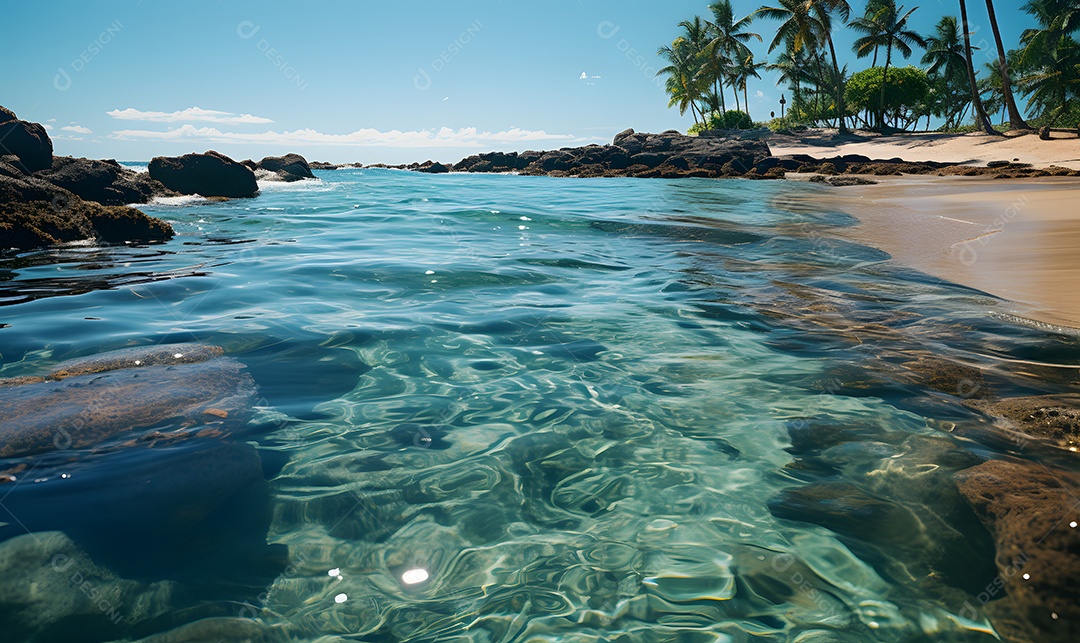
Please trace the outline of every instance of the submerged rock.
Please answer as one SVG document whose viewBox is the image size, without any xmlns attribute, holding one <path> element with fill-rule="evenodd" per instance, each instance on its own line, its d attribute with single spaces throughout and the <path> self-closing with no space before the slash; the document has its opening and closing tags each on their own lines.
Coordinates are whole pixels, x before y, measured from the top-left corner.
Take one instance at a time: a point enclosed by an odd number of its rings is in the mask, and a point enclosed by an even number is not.
<svg viewBox="0 0 1080 643">
<path fill-rule="evenodd" d="M 968 405 L 990 415 L 1003 418 L 1019 431 L 1028 435 L 1051 442 L 1061 447 L 1073 450 L 1080 449 L 1080 394 L 1018 397 L 986 401 L 971 401 Z"/>
<path fill-rule="evenodd" d="M 124 433 L 171 423 L 172 428 L 226 421 L 233 424 L 245 418 L 256 397 L 254 382 L 238 360 L 221 356 L 221 349 L 202 345 L 181 344 L 161 347 L 128 349 L 59 364 L 49 373 L 29 382 L 24 378 L 0 381 L 0 457 L 11 458 L 29 456 L 59 449 L 88 447 Z"/>
<path fill-rule="evenodd" d="M 144 583 L 121 578 L 112 571 L 97 564 L 75 543 L 62 532 L 49 531 L 22 535 L 0 544 L 0 573 L 5 581 L 0 584 L 0 627 L 5 641 L 100 641 L 120 637 L 131 624 L 143 624 L 168 615 L 176 588 L 175 583 L 165 582 Z"/>
<path fill-rule="evenodd" d="M 254 197 L 259 192 L 255 175 L 252 170 L 228 157 L 214 151 L 209 151 L 203 154 L 188 154 L 178 157 L 154 157 L 148 167 L 150 176 L 168 188 L 182 194 L 196 194 L 206 197 L 222 197 L 239 198 Z"/>
<path fill-rule="evenodd" d="M 251 444 L 235 439 L 246 426 L 258 393 L 243 364 L 216 347 L 196 343 L 126 349 L 63 362 L 42 374 L 0 380 L 0 469 L 6 482 L 0 513 L 0 541 L 59 529 L 96 563 L 103 578 L 125 577 L 156 581 L 175 581 L 176 593 L 150 628 L 136 617 L 67 636 L 89 641 L 141 637 L 145 632 L 212 616 L 236 613 L 236 600 L 253 600 L 284 568 L 282 549 L 265 542 L 269 524 L 269 493 L 260 456 Z M 0 619 L 11 618 L 11 631 L 64 632 L 83 623 L 96 628 L 94 619 L 19 612 L 17 600 L 0 597 Z M 125 613 L 146 606 L 126 605 L 116 608 Z"/>
<path fill-rule="evenodd" d="M 1010 639 L 1026 641 L 1080 641 L 1080 528 L 1075 526 L 1080 518 L 1075 495 L 1080 488 L 1080 479 L 1074 474 L 1060 470 L 1052 471 L 1041 464 L 992 460 L 961 472 L 955 477 L 960 492 L 993 534 L 996 546 L 996 560 L 1003 591 L 995 590 L 979 600 L 1001 599 L 987 607 L 998 607 L 996 621 Z"/>
</svg>

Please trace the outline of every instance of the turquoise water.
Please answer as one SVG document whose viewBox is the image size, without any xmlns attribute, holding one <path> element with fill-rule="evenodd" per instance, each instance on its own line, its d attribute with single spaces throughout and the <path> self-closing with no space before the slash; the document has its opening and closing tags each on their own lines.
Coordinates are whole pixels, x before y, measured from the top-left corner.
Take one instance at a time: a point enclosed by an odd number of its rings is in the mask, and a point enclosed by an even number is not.
<svg viewBox="0 0 1080 643">
<path fill-rule="evenodd" d="M 218 345 L 248 367 L 262 396 L 251 421 L 223 441 L 256 445 L 262 476 L 195 530 L 203 548 L 192 545 L 179 505 L 234 486 L 227 472 L 244 458 L 223 457 L 200 469 L 201 446 L 130 447 L 96 470 L 94 450 L 71 450 L 36 473 L 47 493 L 26 528 L 68 532 L 90 557 L 130 581 L 119 623 L 106 624 L 86 640 L 134 639 L 209 617 L 208 628 L 252 627 L 288 641 L 839 641 L 992 640 L 978 594 L 994 577 L 989 538 L 950 487 L 949 476 L 995 450 L 1011 450 L 983 419 L 956 402 L 971 391 L 933 390 L 901 365 L 946 356 L 983 369 L 999 389 L 1044 390 L 1066 385 L 1055 366 L 1076 357 L 1076 346 L 994 320 L 1002 301 L 893 266 L 884 253 L 829 236 L 852 219 L 807 204 L 819 187 L 781 182 L 548 178 L 469 175 L 432 176 L 385 170 L 319 171 L 320 181 L 264 185 L 259 198 L 216 203 L 181 198 L 142 208 L 173 223 L 177 238 L 151 247 L 73 247 L 0 260 L 0 377 L 35 374 L 62 360 L 130 346 L 194 342 Z M 138 517 L 132 524 L 172 520 L 169 544 L 126 543 L 100 508 L 122 505 Z M 791 493 L 808 487 L 841 492 L 806 510 Z M 154 596 L 157 608 L 128 609 L 138 596 Z M 173 491 L 132 492 L 145 479 Z M 9 520 L 0 538 L 26 533 Z M 871 500 L 850 505 L 852 488 Z M 162 596 L 163 579 L 178 588 Z"/>
</svg>

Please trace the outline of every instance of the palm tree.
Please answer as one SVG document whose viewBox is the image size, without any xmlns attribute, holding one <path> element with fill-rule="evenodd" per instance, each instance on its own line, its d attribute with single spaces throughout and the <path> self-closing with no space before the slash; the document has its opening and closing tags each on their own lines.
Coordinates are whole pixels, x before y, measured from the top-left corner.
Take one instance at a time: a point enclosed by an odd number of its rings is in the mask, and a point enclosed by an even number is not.
<svg viewBox="0 0 1080 643">
<path fill-rule="evenodd" d="M 999 69 L 1002 79 L 1003 89 L 1006 106 L 1008 110 L 1011 130 L 1028 130 L 1032 129 L 1023 119 L 1016 105 L 1009 78 L 1005 51 L 1001 37 L 992 0 L 986 0 L 988 14 L 998 53 Z"/>
<path fill-rule="evenodd" d="M 808 79 L 809 63 L 803 50 L 796 51 L 789 48 L 778 56 L 775 63 L 767 65 L 766 69 L 779 72 L 779 78 L 777 85 L 786 82 L 793 92 L 792 109 L 801 102 L 801 90 L 802 82 Z"/>
<path fill-rule="evenodd" d="M 975 114 L 976 125 L 982 128 L 985 133 L 995 135 L 999 134 L 992 126 L 988 117 L 983 107 L 972 61 L 969 25 L 965 0 L 959 0 L 961 15 L 965 55 L 967 71 Z"/>
<path fill-rule="evenodd" d="M 688 107 L 691 111 L 696 125 L 699 121 L 696 106 L 701 94 L 697 72 L 699 62 L 691 44 L 686 39 L 679 37 L 669 45 L 661 46 L 656 54 L 670 63 L 655 73 L 656 77 L 665 73 L 668 77 L 665 84 L 665 89 L 671 97 L 667 107 L 678 106 L 680 115 L 684 114 Z"/>
<path fill-rule="evenodd" d="M 1020 38 L 1024 47 L 1017 58 L 1013 59 L 1010 50 L 1007 62 L 1014 73 L 1019 73 L 1018 87 L 1030 97 L 1029 105 L 1036 107 L 1047 124 L 1051 124 L 1069 109 L 1071 100 L 1080 92 L 1077 81 L 1080 46 L 1070 35 L 1080 28 L 1080 0 L 1031 0 L 1022 8 L 1037 19 L 1042 28 L 1025 30 Z"/>
<path fill-rule="evenodd" d="M 831 59 L 835 93 L 835 103 L 839 132 L 847 133 L 844 117 L 845 112 L 844 101 L 844 89 L 843 80 L 845 76 L 838 63 L 832 38 L 832 16 L 834 12 L 840 16 L 842 24 L 848 20 L 851 9 L 847 0 L 806 0 L 812 11 L 816 16 L 821 29 L 820 36 L 828 46 Z"/>
<path fill-rule="evenodd" d="M 928 66 L 927 74 L 937 79 L 940 93 L 935 102 L 936 108 L 934 113 L 946 116 L 947 126 L 951 127 L 955 125 L 954 118 L 962 115 L 971 99 L 963 99 L 963 85 L 967 82 L 964 49 L 956 16 L 943 16 L 935 28 L 935 34 L 926 40 L 926 51 L 921 59 L 921 63 Z"/>
<path fill-rule="evenodd" d="M 843 21 L 850 15 L 850 7 L 846 0 L 777 0 L 778 6 L 760 8 L 752 15 L 760 15 L 769 19 L 780 20 L 781 24 L 769 46 L 770 53 L 782 44 L 787 43 L 790 49 L 797 52 L 805 47 L 815 52 L 823 45 L 827 45 L 831 55 L 834 77 L 838 80 L 841 76 L 832 39 L 832 13 L 837 12 Z M 847 131 L 843 116 L 843 87 L 838 85 L 833 88 L 839 127 L 842 133 Z"/>
<path fill-rule="evenodd" d="M 907 28 L 907 23 L 910 17 L 919 7 L 913 8 L 904 14 L 904 6 L 897 8 L 894 0 L 884 0 L 877 4 L 876 13 L 868 13 L 850 23 L 851 28 L 865 35 L 855 40 L 853 49 L 859 58 L 867 57 L 877 47 L 885 47 L 886 56 L 882 79 L 878 119 L 878 126 L 884 128 L 884 101 L 888 70 L 893 49 L 898 50 L 906 60 L 912 53 L 911 44 L 925 47 L 926 41 L 916 32 Z"/>
<path fill-rule="evenodd" d="M 722 88 L 719 83 L 722 75 L 732 76 L 730 60 L 743 60 L 750 52 L 745 43 L 752 38 L 762 41 L 760 34 L 746 31 L 753 19 L 753 14 L 736 21 L 730 0 L 718 0 L 708 6 L 713 19 L 706 22 L 712 36 L 709 55 L 712 62 L 725 59 L 729 62 L 721 72 L 719 63 L 711 62 L 715 90 L 722 95 Z M 734 92 L 737 100 L 737 91 Z"/>
<path fill-rule="evenodd" d="M 1080 44 L 1071 38 L 1064 37 L 1055 47 L 1051 58 L 1047 63 L 1022 79 L 1019 84 L 1022 90 L 1030 96 L 1030 103 L 1041 110 L 1046 125 L 1051 125 L 1068 111 L 1074 100 L 1080 96 Z"/>
<path fill-rule="evenodd" d="M 760 78 L 759 70 L 766 66 L 766 62 L 755 62 L 753 54 L 751 52 L 747 57 L 740 61 L 736 66 L 735 71 L 737 78 L 737 83 L 743 92 L 745 111 L 749 117 L 749 106 L 747 88 L 747 82 L 750 77 Z"/>
<path fill-rule="evenodd" d="M 706 49 L 710 40 L 708 27 L 700 16 L 696 16 L 691 20 L 680 21 L 679 25 L 684 31 L 683 39 L 688 43 L 695 67 L 694 73 L 696 82 L 699 86 L 708 84 L 702 70 L 704 69 L 707 55 Z M 699 110 L 702 115 L 702 120 L 705 119 L 706 110 L 705 106 L 699 106 Z M 714 110 L 717 106 L 712 104 L 710 111 Z M 703 97 L 699 90 L 699 99 Z M 703 86 L 699 89 L 704 90 Z"/>
</svg>

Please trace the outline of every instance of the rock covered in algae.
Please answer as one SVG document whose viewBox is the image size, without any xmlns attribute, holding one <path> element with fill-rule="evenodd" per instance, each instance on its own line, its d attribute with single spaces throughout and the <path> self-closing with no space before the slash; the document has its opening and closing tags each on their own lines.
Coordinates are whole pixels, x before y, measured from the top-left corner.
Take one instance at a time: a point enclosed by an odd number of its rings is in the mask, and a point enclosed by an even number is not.
<svg viewBox="0 0 1080 643">
<path fill-rule="evenodd" d="M 0 575 L 5 580 L 0 586 L 0 630 L 4 641 L 100 641 L 119 635 L 127 625 L 159 619 L 167 615 L 172 606 L 175 583 L 167 582 L 144 583 L 122 578 L 91 560 L 74 542 L 61 532 L 51 531 L 23 535 L 0 543 Z"/>
<path fill-rule="evenodd" d="M 1061 469 L 1052 470 L 1041 463 L 998 460 L 990 460 L 958 473 L 956 478 L 959 491 L 994 535 L 999 577 L 977 597 L 981 601 L 992 601 L 988 606 L 996 625 L 1008 641 L 1080 641 L 1080 537 L 1079 514 L 1075 495 L 1080 488 L 1080 476 Z"/>
<path fill-rule="evenodd" d="M 183 426 L 225 421 L 240 422 L 245 418 L 256 398 L 254 382 L 240 361 L 224 356 L 220 347 L 193 344 L 173 345 L 125 349 L 57 364 L 47 375 L 0 380 L 0 457 L 6 458 L 30 456 L 60 449 L 88 447 L 132 430 L 178 422 Z"/>
</svg>

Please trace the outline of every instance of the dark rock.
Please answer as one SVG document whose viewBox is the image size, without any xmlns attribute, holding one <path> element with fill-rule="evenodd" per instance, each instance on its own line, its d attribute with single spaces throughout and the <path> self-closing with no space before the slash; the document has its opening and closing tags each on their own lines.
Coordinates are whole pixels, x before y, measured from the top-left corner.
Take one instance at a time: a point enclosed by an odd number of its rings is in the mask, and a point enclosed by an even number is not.
<svg viewBox="0 0 1080 643">
<path fill-rule="evenodd" d="M 827 177 L 823 175 L 817 175 L 810 178 L 810 182 L 823 183 L 837 187 L 841 187 L 859 185 L 871 185 L 878 183 L 872 180 L 854 176 L 831 176 Z"/>
<path fill-rule="evenodd" d="M 1025 636 L 1023 640 L 1046 641 L 1074 641 L 1080 638 L 1080 529 L 1074 528 L 1077 518 L 1075 494 L 1080 488 L 1080 477 L 1062 470 L 1051 471 L 1041 464 L 992 460 L 956 474 L 959 491 L 994 535 L 999 579 L 1004 584 L 1004 597 L 987 606 L 993 619 L 995 603 L 1001 603 L 1002 621 L 1021 620 L 1019 629 Z"/>
<path fill-rule="evenodd" d="M 1051 140 L 1051 129 L 1048 125 L 1042 127 L 1039 132 L 1039 136 L 1040 140 Z"/>
<path fill-rule="evenodd" d="M 0 105 L 0 124 L 15 120 L 17 120 L 17 117 L 14 112 Z"/>
<path fill-rule="evenodd" d="M 912 512 L 895 504 L 873 497 L 855 486 L 847 483 L 830 482 L 813 484 L 786 490 L 769 502 L 769 509 L 776 517 L 821 525 L 839 534 L 865 541 L 883 541 L 895 545 L 907 543 L 918 536 L 920 529 L 920 521 Z"/>
<path fill-rule="evenodd" d="M 669 155 L 657 153 L 640 153 L 629 157 L 630 164 L 634 165 L 639 164 L 651 169 L 659 166 L 669 159 Z"/>
<path fill-rule="evenodd" d="M 288 182 L 315 178 L 306 159 L 300 155 L 294 153 L 290 153 L 280 157 L 265 157 L 256 165 L 260 169 L 275 173 L 282 180 Z"/>
<path fill-rule="evenodd" d="M 452 166 L 453 171 L 483 171 L 481 170 L 473 170 L 472 168 L 482 161 L 481 157 L 478 155 L 474 155 L 465 158 Z"/>
<path fill-rule="evenodd" d="M 965 399 L 980 399 L 992 397 L 993 393 L 985 381 L 982 370 L 950 360 L 931 356 L 924 356 L 902 364 L 903 368 L 913 373 L 917 383 L 937 391 Z"/>
<path fill-rule="evenodd" d="M 67 157 L 54 157 L 52 165 L 49 169 L 37 172 L 35 176 L 65 189 L 86 200 L 93 201 L 106 205 L 119 205 L 148 202 L 156 195 L 162 195 L 172 193 L 146 173 L 137 172 L 124 168 L 115 162 Z"/>
<path fill-rule="evenodd" d="M 14 248 L 23 250 L 70 241 L 97 239 L 104 242 L 143 242 L 162 241 L 172 238 L 174 231 L 168 223 L 148 216 L 138 210 L 123 206 L 105 206 L 71 196 L 65 199 L 55 197 L 49 201 L 41 200 L 0 203 L 0 249 Z M 0 176 L 0 189 L 5 179 Z"/>
<path fill-rule="evenodd" d="M 335 170 L 345 166 L 328 162 L 314 161 L 309 164 L 310 168 L 314 169 L 327 170 Z"/>
<path fill-rule="evenodd" d="M 1063 448 L 1080 449 L 1080 395 L 1053 395 L 1006 398 L 1001 400 L 971 401 L 968 405 L 990 415 L 1005 419 L 1022 433 L 1041 439 L 1050 441 Z"/>
<path fill-rule="evenodd" d="M 987 162 L 986 167 L 991 168 L 998 168 L 1005 167 L 1009 166 L 1010 162 L 1003 160 L 996 160 Z"/>
<path fill-rule="evenodd" d="M 572 156 L 564 151 L 559 151 L 545 153 L 538 161 L 542 170 L 546 172 L 557 170 L 569 170 L 572 166 Z"/>
<path fill-rule="evenodd" d="M 53 147 L 50 138 L 42 125 L 16 119 L 11 119 L 0 122 L 0 155 L 13 155 L 19 158 L 23 165 L 31 171 L 49 168 L 52 163 Z"/>
<path fill-rule="evenodd" d="M 257 196 L 258 188 L 255 175 L 250 169 L 226 156 L 213 151 L 209 151 L 204 154 L 188 154 L 178 157 L 156 157 L 149 163 L 149 173 L 151 177 L 160 182 L 166 187 L 182 194 L 197 194 L 207 197 L 220 197 L 243 198 Z"/>
<path fill-rule="evenodd" d="M 606 161 L 607 167 L 612 170 L 623 170 L 627 168 L 631 165 L 630 157 L 623 151 L 619 150 L 609 154 Z"/>
<path fill-rule="evenodd" d="M 23 178 L 28 176 L 32 173 L 22 163 L 19 158 L 13 155 L 0 156 L 0 176 L 5 176 L 13 178 Z"/>
<path fill-rule="evenodd" d="M 425 173 L 436 174 L 447 173 L 451 170 L 444 165 L 440 163 L 436 162 L 426 166 L 418 168 L 417 171 Z"/>
<path fill-rule="evenodd" d="M 629 128 L 615 135 L 613 141 L 614 145 L 619 145 L 622 140 L 629 137 L 633 136 L 635 134 L 635 130 L 633 128 Z"/>
<path fill-rule="evenodd" d="M 688 161 L 682 157 L 671 157 L 662 165 L 679 170 L 688 170 L 690 166 Z"/>
<path fill-rule="evenodd" d="M 259 164 L 254 161 L 250 159 L 246 159 L 239 162 L 242 163 L 241 164 L 250 169 L 254 172 L 259 169 Z"/>
</svg>

